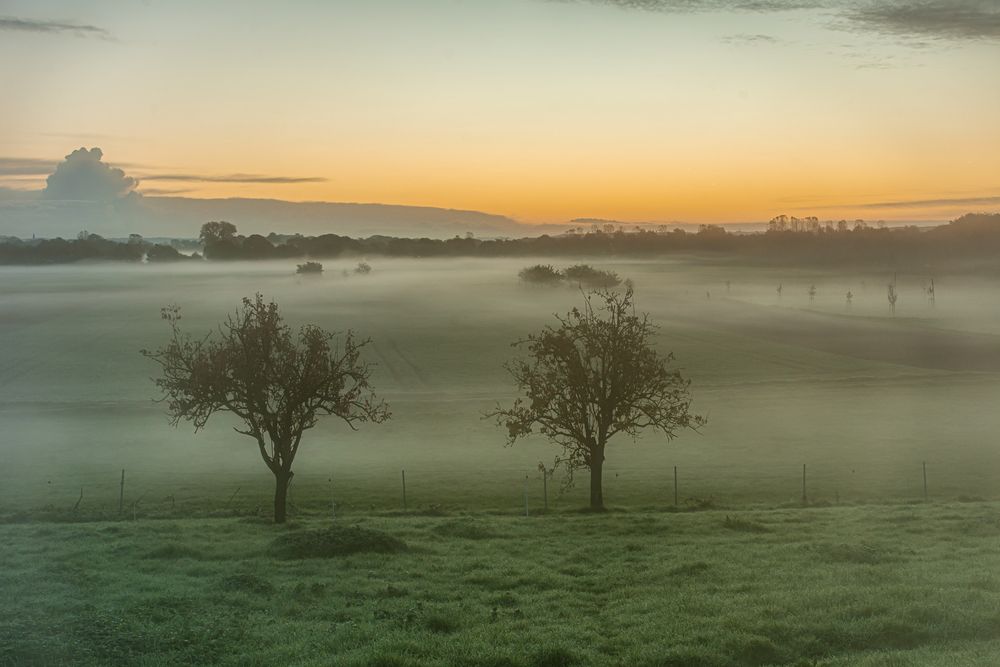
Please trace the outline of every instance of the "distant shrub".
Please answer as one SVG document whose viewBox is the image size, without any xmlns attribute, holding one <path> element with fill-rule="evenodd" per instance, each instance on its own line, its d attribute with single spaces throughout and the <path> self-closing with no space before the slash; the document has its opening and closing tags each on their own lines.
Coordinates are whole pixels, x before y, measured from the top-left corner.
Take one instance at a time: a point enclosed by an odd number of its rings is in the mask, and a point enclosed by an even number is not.
<svg viewBox="0 0 1000 667">
<path fill-rule="evenodd" d="M 563 275 L 551 265 L 546 265 L 538 264 L 522 269 L 518 274 L 520 279 L 526 283 L 540 285 L 554 285 L 559 283 L 563 280 Z"/>
<path fill-rule="evenodd" d="M 566 280 L 576 283 L 587 288 L 608 288 L 617 286 L 622 282 L 621 278 L 614 272 L 600 270 L 586 264 L 582 264 L 569 267 L 562 273 Z"/>
<path fill-rule="evenodd" d="M 181 261 L 190 259 L 181 253 L 175 248 L 169 245 L 163 244 L 155 244 L 148 249 L 146 255 L 147 261 L 152 262 L 162 262 Z"/>
<path fill-rule="evenodd" d="M 360 275 L 366 275 L 372 273 L 372 267 L 368 263 L 364 262 L 359 262 L 355 268 L 353 273 Z"/>
<path fill-rule="evenodd" d="M 407 546 L 402 540 L 380 531 L 354 526 L 342 526 L 336 525 L 322 530 L 304 530 L 286 534 L 275 539 L 271 546 L 272 552 L 277 556 L 288 559 L 317 558 L 327 558 L 347 555 L 355 553 L 394 553 L 406 550 Z"/>
<path fill-rule="evenodd" d="M 323 266 L 321 263 L 308 261 L 302 264 L 297 265 L 297 274 L 318 274 L 323 272 Z"/>
</svg>

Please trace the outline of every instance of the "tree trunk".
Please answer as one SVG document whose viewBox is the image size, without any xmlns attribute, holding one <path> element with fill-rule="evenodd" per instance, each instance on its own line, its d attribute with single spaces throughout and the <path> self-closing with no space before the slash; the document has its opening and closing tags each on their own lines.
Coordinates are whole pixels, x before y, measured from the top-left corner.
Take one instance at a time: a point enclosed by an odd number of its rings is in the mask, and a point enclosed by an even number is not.
<svg viewBox="0 0 1000 667">
<path fill-rule="evenodd" d="M 604 511 L 604 506 L 602 484 L 603 452 L 597 452 L 592 458 L 590 466 L 590 511 Z"/>
<path fill-rule="evenodd" d="M 281 524 L 285 523 L 287 514 L 287 495 L 288 489 L 292 476 L 291 472 L 280 471 L 275 473 L 275 477 L 276 483 L 274 501 L 274 523 Z"/>
</svg>

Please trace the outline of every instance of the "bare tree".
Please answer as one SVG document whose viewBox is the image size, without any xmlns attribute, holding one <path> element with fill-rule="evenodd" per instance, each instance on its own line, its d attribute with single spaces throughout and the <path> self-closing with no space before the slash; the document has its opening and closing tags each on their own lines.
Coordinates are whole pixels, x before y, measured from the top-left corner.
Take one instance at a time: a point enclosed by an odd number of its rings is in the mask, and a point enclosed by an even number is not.
<svg viewBox="0 0 1000 667">
<path fill-rule="evenodd" d="M 590 509 L 603 510 L 602 472 L 607 444 L 616 434 L 624 433 L 635 438 L 641 430 L 652 427 L 662 432 L 669 441 L 683 428 L 698 429 L 706 420 L 690 411 L 689 381 L 671 366 L 673 355 L 660 356 L 652 343 L 656 328 L 645 314 L 635 313 L 631 288 L 623 292 L 597 291 L 586 296 L 583 310 L 575 308 L 552 325 L 513 344 L 527 350 L 528 358 L 514 359 L 505 365 L 523 395 L 508 407 L 499 406 L 486 416 L 495 418 L 498 425 L 507 429 L 507 446 L 536 431 L 562 449 L 555 463 L 567 466 L 569 484 L 574 470 L 584 468 L 590 471 Z"/>
<path fill-rule="evenodd" d="M 350 331 L 341 337 L 309 324 L 300 329 L 296 338 L 284 322 L 275 303 L 266 303 L 260 293 L 252 300 L 244 297 L 241 307 L 220 326 L 217 337 L 211 334 L 196 340 L 181 331 L 179 306 L 164 307 L 161 314 L 171 328 L 171 339 L 156 351 L 143 350 L 141 354 L 159 363 L 163 375 L 155 380 L 175 426 L 182 420 L 192 422 L 196 431 L 204 427 L 213 414 L 230 411 L 244 423 L 233 430 L 256 440 L 262 458 L 275 477 L 274 522 L 285 522 L 287 491 L 293 475 L 292 466 L 304 432 L 314 427 L 321 416 L 337 416 L 354 430 L 359 422 L 383 422 L 391 416 L 385 403 L 376 398 L 369 384 L 370 368 L 359 356 L 369 341 L 356 339 Z"/>
</svg>

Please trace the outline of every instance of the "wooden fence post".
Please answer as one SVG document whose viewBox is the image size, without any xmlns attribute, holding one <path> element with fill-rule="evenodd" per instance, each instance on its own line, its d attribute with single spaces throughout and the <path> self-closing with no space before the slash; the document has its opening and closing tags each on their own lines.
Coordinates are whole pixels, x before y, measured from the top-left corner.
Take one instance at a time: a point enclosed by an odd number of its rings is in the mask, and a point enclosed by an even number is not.
<svg viewBox="0 0 1000 667">
<path fill-rule="evenodd" d="M 401 470 L 402 486 L 402 496 L 404 511 L 407 511 L 406 481 L 405 480 L 405 469 Z"/>
<path fill-rule="evenodd" d="M 806 464 L 803 464 L 802 469 L 802 504 L 807 506 L 808 502 L 807 500 L 806 477 Z"/>
<path fill-rule="evenodd" d="M 922 461 L 923 477 L 923 486 L 924 498 L 925 502 L 928 501 L 927 471 L 926 461 Z"/>
</svg>

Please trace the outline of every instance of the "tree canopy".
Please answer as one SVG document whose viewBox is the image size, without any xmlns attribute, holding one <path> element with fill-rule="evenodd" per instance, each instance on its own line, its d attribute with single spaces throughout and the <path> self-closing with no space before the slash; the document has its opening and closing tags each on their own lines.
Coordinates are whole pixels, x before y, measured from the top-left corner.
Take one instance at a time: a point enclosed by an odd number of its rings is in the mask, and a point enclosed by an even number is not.
<svg viewBox="0 0 1000 667">
<path fill-rule="evenodd" d="M 277 305 L 257 294 L 254 299 L 244 298 L 241 307 L 224 322 L 217 334 L 195 339 L 180 330 L 180 309 L 175 306 L 164 308 L 161 315 L 171 328 L 171 337 L 161 349 L 141 352 L 159 364 L 162 375 L 155 380 L 175 426 L 182 420 L 192 422 L 196 431 L 204 427 L 213 415 L 229 411 L 244 423 L 234 430 L 255 440 L 261 456 L 276 479 L 274 510 L 276 523 L 285 521 L 287 489 L 293 475 L 292 465 L 305 431 L 314 427 L 322 416 L 336 416 L 353 429 L 361 422 L 383 422 L 391 417 L 385 402 L 377 399 L 369 383 L 371 367 L 361 359 L 361 352 L 369 341 L 356 339 L 350 330 L 341 336 L 312 325 L 303 326 L 296 337 L 280 316 Z"/>
<path fill-rule="evenodd" d="M 656 330 L 646 314 L 637 314 L 634 308 L 632 288 L 622 291 L 597 291 L 586 295 L 583 309 L 573 308 L 566 316 L 557 316 L 558 323 L 513 344 L 527 351 L 527 357 L 515 359 L 505 364 L 521 395 L 508 407 L 500 405 L 487 415 L 495 418 L 498 425 L 506 429 L 508 446 L 537 431 L 562 449 L 555 463 L 566 466 L 571 480 L 574 469 L 589 469 L 591 478 L 590 507 L 595 510 L 604 509 L 602 474 L 606 448 L 613 436 L 623 433 L 634 438 L 644 429 L 653 428 L 672 440 L 683 429 L 696 429 L 706 423 L 704 418 L 691 412 L 690 383 L 673 366 L 673 354 L 661 355 L 652 341 Z"/>
</svg>

